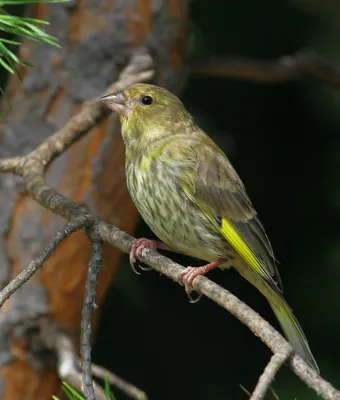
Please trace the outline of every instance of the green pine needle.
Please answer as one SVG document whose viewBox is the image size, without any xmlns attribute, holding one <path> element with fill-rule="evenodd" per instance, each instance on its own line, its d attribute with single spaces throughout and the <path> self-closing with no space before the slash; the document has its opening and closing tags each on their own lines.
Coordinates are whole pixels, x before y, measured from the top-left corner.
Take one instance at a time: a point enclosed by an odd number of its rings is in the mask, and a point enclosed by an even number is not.
<svg viewBox="0 0 340 400">
<path fill-rule="evenodd" d="M 24 5 L 34 3 L 61 3 L 70 1 L 68 0 L 0 0 L 0 7 L 7 5 Z"/>
<path fill-rule="evenodd" d="M 81 395 L 67 383 L 63 381 L 63 384 L 62 389 L 68 400 L 85 400 L 85 398 Z M 110 389 L 110 385 L 108 379 L 109 378 L 105 378 L 105 389 L 106 399 L 109 400 L 116 400 L 116 398 Z M 51 396 L 53 400 L 61 400 L 55 396 Z"/>
<path fill-rule="evenodd" d="M 13 15 L 9 13 L 2 7 L 12 5 L 25 5 L 35 3 L 64 3 L 70 0 L 0 0 L 0 36 L 2 32 L 14 36 L 14 40 L 0 37 L 0 69 L 3 68 L 8 72 L 12 74 L 16 74 L 22 80 L 18 66 L 28 66 L 32 67 L 33 65 L 27 61 L 19 58 L 16 54 L 16 49 L 21 43 L 16 37 L 20 37 L 57 47 L 60 47 L 56 38 L 45 31 L 41 26 L 48 25 L 49 22 L 38 19 Z M 2 88 L 0 88 L 0 93 L 4 98 L 7 104 L 10 105 L 9 101 Z"/>
<path fill-rule="evenodd" d="M 63 390 L 65 394 L 68 398 L 70 400 L 84 400 L 84 397 L 81 395 L 74 389 L 68 384 L 65 382 L 63 382 Z"/>
</svg>

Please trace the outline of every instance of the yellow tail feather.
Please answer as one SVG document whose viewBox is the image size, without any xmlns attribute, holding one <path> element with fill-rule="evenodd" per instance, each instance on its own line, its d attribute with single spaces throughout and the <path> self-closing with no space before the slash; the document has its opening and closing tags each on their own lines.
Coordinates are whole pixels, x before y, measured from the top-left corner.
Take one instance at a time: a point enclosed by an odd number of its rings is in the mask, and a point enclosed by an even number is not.
<svg viewBox="0 0 340 400">
<path fill-rule="evenodd" d="M 267 298 L 287 338 L 291 344 L 295 352 L 301 357 L 313 368 L 319 373 L 319 369 L 309 347 L 307 340 L 299 323 L 279 291 L 272 277 L 260 260 L 237 231 L 231 222 L 224 218 L 220 227 L 210 213 L 199 205 L 201 209 L 210 221 L 221 233 L 246 263 L 236 263 L 235 268 Z"/>
<path fill-rule="evenodd" d="M 279 322 L 286 337 L 291 344 L 295 352 L 301 357 L 313 368 L 318 372 L 320 371 L 309 347 L 307 340 L 299 323 L 289 306 L 282 296 L 278 289 L 272 287 L 259 276 L 254 270 L 250 269 L 248 265 L 242 263 L 236 266 L 236 268 L 240 274 L 260 291 L 267 299 L 275 315 Z"/>
<path fill-rule="evenodd" d="M 287 338 L 291 344 L 295 352 L 301 357 L 313 368 L 318 372 L 319 372 L 318 366 L 312 354 L 308 344 L 307 340 L 299 323 L 295 316 L 293 314 L 289 306 L 280 294 L 275 293 L 271 288 L 273 295 L 267 297 L 272 309 L 276 316 Z"/>
</svg>

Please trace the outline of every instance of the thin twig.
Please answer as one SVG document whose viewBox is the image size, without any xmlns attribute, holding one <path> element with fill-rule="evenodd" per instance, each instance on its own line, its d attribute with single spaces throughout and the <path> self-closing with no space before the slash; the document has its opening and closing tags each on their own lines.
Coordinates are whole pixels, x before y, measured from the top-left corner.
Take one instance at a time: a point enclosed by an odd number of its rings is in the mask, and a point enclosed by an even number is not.
<svg viewBox="0 0 340 400">
<path fill-rule="evenodd" d="M 46 345 L 57 353 L 57 368 L 58 374 L 61 380 L 66 382 L 79 392 L 83 391 L 82 390 L 81 371 L 80 373 L 81 362 L 75 349 L 73 341 L 70 335 L 63 331 L 60 331 L 51 338 L 51 333 L 48 337 L 51 342 Z M 145 393 L 128 382 L 104 368 L 95 364 L 92 364 L 92 372 L 95 377 L 103 380 L 108 379 L 109 383 L 127 394 L 128 396 L 137 400 L 147 400 L 147 397 Z M 104 391 L 100 386 L 95 383 L 94 386 L 96 400 L 108 400 Z"/>
<path fill-rule="evenodd" d="M 54 349 L 58 357 L 57 369 L 60 379 L 66 382 L 71 385 L 74 389 L 81 393 L 82 387 L 81 373 L 78 368 L 79 360 L 74 348 L 73 342 L 70 336 L 65 333 L 61 333 L 55 337 Z M 96 400 L 107 400 L 105 392 L 99 385 L 94 385 L 94 389 L 95 395 Z"/>
<path fill-rule="evenodd" d="M 216 59 L 206 59 L 198 61 L 192 61 L 190 69 L 191 73 L 195 75 L 203 75 L 246 80 L 269 84 L 278 83 L 284 83 L 297 80 L 303 77 L 310 77 L 318 79 L 329 85 L 336 87 L 340 87 L 340 70 L 325 60 L 314 51 L 306 50 L 302 50 L 293 55 L 283 56 L 274 61 L 254 60 L 246 59 L 238 57 L 232 57 Z"/>
<path fill-rule="evenodd" d="M 47 244 L 42 248 L 34 260 L 31 261 L 26 268 L 5 287 L 0 293 L 0 308 L 8 298 L 13 294 L 26 282 L 39 270 L 53 253 L 60 243 L 72 233 L 80 229 L 84 226 L 85 222 L 84 217 L 80 216 L 80 217 L 68 223 L 51 237 Z"/>
<path fill-rule="evenodd" d="M 267 365 L 263 373 L 260 377 L 256 387 L 250 399 L 251 400 L 262 400 L 265 396 L 278 371 L 284 363 L 285 363 L 292 352 L 292 348 L 289 344 L 289 346 L 282 346 L 279 352 L 273 354 L 270 361 Z"/>
<path fill-rule="evenodd" d="M 279 397 L 273 388 L 270 388 L 271 391 L 275 400 L 280 400 Z"/>
<path fill-rule="evenodd" d="M 14 158 L 3 159 L 5 160 L 0 160 L 0 171 L 3 172 L 11 172 L 15 173 L 17 171 L 19 164 L 21 160 L 21 157 L 12 157 Z"/>
<path fill-rule="evenodd" d="M 98 277 L 102 265 L 103 257 L 103 251 L 101 238 L 99 236 L 94 230 L 89 230 L 88 235 L 92 245 L 92 252 L 89 265 L 85 296 L 83 307 L 81 326 L 82 330 L 81 341 L 82 376 L 82 382 L 84 390 L 84 394 L 87 400 L 96 400 L 93 384 L 92 372 L 91 369 L 91 337 L 92 315 L 92 309 L 96 307 L 95 301 L 96 297 L 96 289 Z"/>
<path fill-rule="evenodd" d="M 251 394 L 244 386 L 240 384 L 241 385 L 239 385 L 242 390 L 243 390 L 250 398 Z"/>
<path fill-rule="evenodd" d="M 94 376 L 103 380 L 107 379 L 110 384 L 111 385 L 119 389 L 123 392 L 127 394 L 128 396 L 137 400 L 147 400 L 148 398 L 145 392 L 128 382 L 124 380 L 115 374 L 114 374 L 105 368 L 96 364 L 92 364 L 92 372 Z"/>
</svg>

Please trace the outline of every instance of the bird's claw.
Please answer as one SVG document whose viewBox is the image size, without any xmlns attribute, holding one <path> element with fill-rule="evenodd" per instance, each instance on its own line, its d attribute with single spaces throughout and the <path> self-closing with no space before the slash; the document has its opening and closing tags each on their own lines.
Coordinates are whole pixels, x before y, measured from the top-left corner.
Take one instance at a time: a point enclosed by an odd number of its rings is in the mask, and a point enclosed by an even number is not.
<svg viewBox="0 0 340 400">
<path fill-rule="evenodd" d="M 141 269 L 143 271 L 147 272 L 153 270 L 153 268 L 151 267 L 144 267 L 140 265 L 139 264 L 139 269 Z"/>
<path fill-rule="evenodd" d="M 130 246 L 129 257 L 130 264 L 133 271 L 138 275 L 141 273 L 137 270 L 135 265 L 137 261 L 143 254 L 144 249 L 148 248 L 152 248 L 156 249 L 157 245 L 155 241 L 144 238 L 139 238 L 133 240 Z M 138 268 L 144 271 L 149 271 L 153 268 L 151 267 L 142 267 L 142 266 L 138 264 Z"/>
<path fill-rule="evenodd" d="M 184 285 L 186 294 L 187 294 L 190 303 L 196 303 L 201 299 L 202 295 L 200 294 L 195 298 L 193 298 L 191 294 L 193 290 L 192 287 L 192 282 L 196 276 L 201 275 L 202 275 L 202 272 L 200 271 L 200 267 L 190 267 L 190 266 L 186 268 L 180 273 L 179 279 Z"/>
</svg>

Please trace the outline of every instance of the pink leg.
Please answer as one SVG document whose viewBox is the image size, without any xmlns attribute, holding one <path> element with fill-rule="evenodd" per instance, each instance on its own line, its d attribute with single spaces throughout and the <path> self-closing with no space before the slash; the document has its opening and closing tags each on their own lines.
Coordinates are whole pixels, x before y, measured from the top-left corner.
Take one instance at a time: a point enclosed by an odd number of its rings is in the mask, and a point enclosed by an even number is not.
<svg viewBox="0 0 340 400">
<path fill-rule="evenodd" d="M 220 258 L 210 263 L 200 267 L 192 267 L 190 266 L 186 268 L 182 271 L 180 275 L 180 279 L 183 283 L 184 284 L 186 293 L 189 298 L 189 301 L 193 303 L 198 302 L 201 296 L 194 300 L 191 296 L 192 287 L 192 283 L 195 278 L 195 277 L 204 275 L 211 270 L 219 266 L 225 262 L 225 260 Z"/>
<path fill-rule="evenodd" d="M 161 249 L 166 250 L 173 251 L 172 249 L 162 242 L 153 240 L 151 240 L 144 238 L 139 238 L 133 240 L 130 246 L 129 258 L 131 267 L 136 274 L 141 274 L 136 270 L 135 265 L 137 258 L 141 257 L 144 249 L 146 248 Z M 144 268 L 139 267 L 144 270 L 148 270 L 150 268 Z"/>
</svg>

